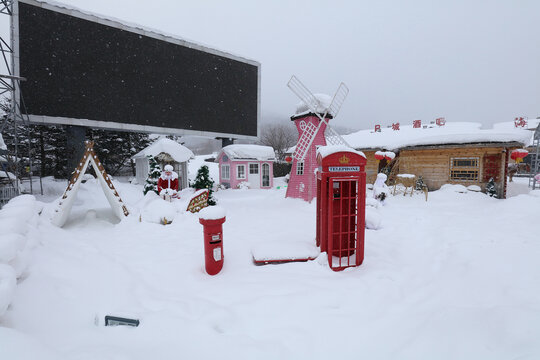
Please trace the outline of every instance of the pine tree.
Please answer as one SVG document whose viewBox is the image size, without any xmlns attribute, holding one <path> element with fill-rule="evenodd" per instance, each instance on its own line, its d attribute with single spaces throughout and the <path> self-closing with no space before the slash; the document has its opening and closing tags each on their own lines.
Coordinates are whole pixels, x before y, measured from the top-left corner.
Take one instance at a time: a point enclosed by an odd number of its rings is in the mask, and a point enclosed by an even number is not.
<svg viewBox="0 0 540 360">
<path fill-rule="evenodd" d="M 208 166 L 204 165 L 199 168 L 196 177 L 194 181 L 191 185 L 191 187 L 199 190 L 202 189 L 208 189 L 209 192 L 208 205 L 216 205 L 216 201 L 213 197 L 213 191 L 214 181 L 210 178 Z"/>
<path fill-rule="evenodd" d="M 486 192 L 490 197 L 494 197 L 497 198 L 497 192 L 495 183 L 493 178 L 490 178 L 490 179 L 486 186 Z"/>
<path fill-rule="evenodd" d="M 156 160 L 153 156 L 149 155 L 148 157 L 149 163 L 149 171 L 148 176 L 145 183 L 143 192 L 145 196 L 149 191 L 154 191 L 158 195 L 157 185 L 158 179 L 161 175 L 161 170 L 160 166 Z"/>
<path fill-rule="evenodd" d="M 426 185 L 425 184 L 422 176 L 419 176 L 416 181 L 415 184 L 415 190 L 423 190 Z"/>
</svg>

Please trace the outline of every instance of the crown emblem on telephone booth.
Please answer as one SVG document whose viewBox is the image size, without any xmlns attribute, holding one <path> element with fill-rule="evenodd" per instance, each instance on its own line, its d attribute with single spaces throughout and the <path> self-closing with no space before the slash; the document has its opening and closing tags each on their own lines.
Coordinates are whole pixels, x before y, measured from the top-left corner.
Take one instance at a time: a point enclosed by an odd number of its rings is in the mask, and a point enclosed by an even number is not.
<svg viewBox="0 0 540 360">
<path fill-rule="evenodd" d="M 342 164 L 348 164 L 350 160 L 347 156 L 344 155 L 338 159 L 339 163 Z"/>
</svg>

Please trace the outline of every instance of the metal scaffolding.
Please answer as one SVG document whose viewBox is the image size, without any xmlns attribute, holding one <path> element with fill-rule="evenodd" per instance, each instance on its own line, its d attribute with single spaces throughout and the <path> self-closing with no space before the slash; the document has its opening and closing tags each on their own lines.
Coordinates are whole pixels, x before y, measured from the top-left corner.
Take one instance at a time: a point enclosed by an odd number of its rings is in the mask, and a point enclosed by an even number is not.
<svg viewBox="0 0 540 360">
<path fill-rule="evenodd" d="M 537 186 L 540 187 L 537 180 L 535 178 L 536 175 L 540 173 L 540 122 L 535 131 L 533 139 L 533 143 L 534 153 L 529 154 L 531 158 L 530 169 L 529 186 L 534 190 Z"/>
<path fill-rule="evenodd" d="M 0 0 L 0 16 L 9 16 L 10 20 L 10 38 L 8 42 L 0 36 L 0 50 L 4 63 L 4 68 L 7 74 L 0 74 L 0 95 L 9 101 L 9 106 L 3 120 L 0 124 L 0 134 L 3 134 L 11 128 L 13 136 L 13 143 L 5 149 L 0 151 L 0 155 L 5 158 L 7 164 L 0 169 L 7 179 L 0 193 L 0 206 L 12 197 L 17 195 L 22 191 L 20 177 L 23 172 L 27 172 L 29 179 L 29 192 L 33 193 L 32 175 L 33 171 L 33 160 L 30 136 L 30 122 L 25 110 L 24 101 L 20 88 L 20 83 L 26 79 L 20 77 L 16 69 L 15 26 L 13 18 L 14 11 L 17 7 L 17 0 Z M 21 143 L 19 126 L 23 124 L 26 131 L 25 137 L 28 141 L 28 169 L 22 169 L 22 162 L 23 156 L 20 152 L 19 146 Z"/>
</svg>

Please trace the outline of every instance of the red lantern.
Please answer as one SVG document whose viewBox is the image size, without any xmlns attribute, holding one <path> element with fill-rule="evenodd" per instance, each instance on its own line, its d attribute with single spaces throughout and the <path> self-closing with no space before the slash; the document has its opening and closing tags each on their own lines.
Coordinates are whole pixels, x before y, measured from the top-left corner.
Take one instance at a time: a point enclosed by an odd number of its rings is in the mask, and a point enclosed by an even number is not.
<svg viewBox="0 0 540 360">
<path fill-rule="evenodd" d="M 511 159 L 515 160 L 516 163 L 519 163 L 523 161 L 523 158 L 527 156 L 528 155 L 528 151 L 524 149 L 517 149 L 512 151 L 511 156 L 510 154 Z"/>
<path fill-rule="evenodd" d="M 395 153 L 391 152 L 385 152 L 384 154 L 384 158 L 389 162 L 393 160 L 395 157 Z"/>
<path fill-rule="evenodd" d="M 288 156 L 285 158 L 285 160 L 288 164 L 289 163 L 292 161 L 292 157 Z"/>
<path fill-rule="evenodd" d="M 375 159 L 380 160 L 384 159 L 385 157 L 385 153 L 380 151 L 375 152 L 375 156 L 374 154 Z"/>
</svg>

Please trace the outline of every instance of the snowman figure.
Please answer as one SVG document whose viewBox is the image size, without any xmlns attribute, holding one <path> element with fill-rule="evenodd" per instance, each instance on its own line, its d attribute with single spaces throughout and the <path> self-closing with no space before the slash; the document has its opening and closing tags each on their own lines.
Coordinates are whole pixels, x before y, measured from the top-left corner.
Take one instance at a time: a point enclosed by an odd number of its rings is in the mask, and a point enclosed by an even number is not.
<svg viewBox="0 0 540 360">
<path fill-rule="evenodd" d="M 385 200 L 387 197 L 389 193 L 389 189 L 385 182 L 386 182 L 387 178 L 387 175 L 383 173 L 379 173 L 377 176 L 376 180 L 373 187 L 373 197 L 378 200 L 381 204 L 384 204 Z"/>
</svg>

